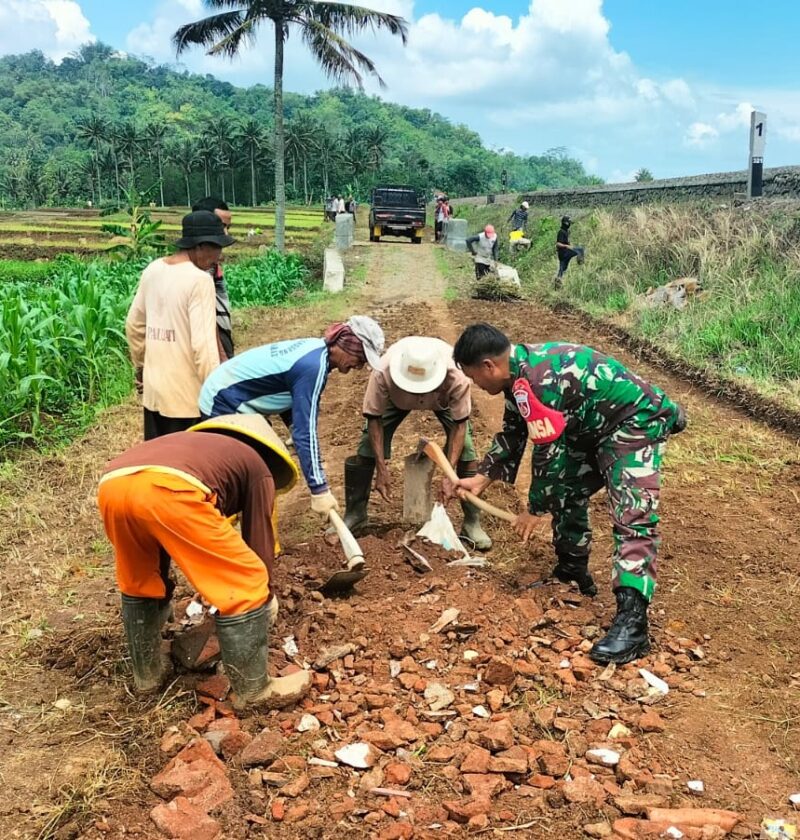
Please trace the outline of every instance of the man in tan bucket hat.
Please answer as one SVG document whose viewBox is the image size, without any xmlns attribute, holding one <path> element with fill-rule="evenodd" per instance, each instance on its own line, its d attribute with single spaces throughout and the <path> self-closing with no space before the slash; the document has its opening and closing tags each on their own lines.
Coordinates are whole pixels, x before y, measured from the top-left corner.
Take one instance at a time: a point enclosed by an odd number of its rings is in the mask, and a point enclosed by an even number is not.
<svg viewBox="0 0 800 840">
<path fill-rule="evenodd" d="M 276 494 L 289 491 L 299 476 L 290 454 L 264 418 L 255 414 L 214 417 L 186 431 L 166 435 L 134 446 L 107 464 L 99 486 L 98 502 L 107 535 L 114 548 L 118 587 L 122 593 L 122 612 L 136 687 L 141 692 L 157 690 L 168 673 L 160 654 L 161 630 L 168 614 L 169 594 L 159 568 L 160 549 L 165 549 L 195 589 L 218 610 L 216 629 L 223 664 L 235 694 L 235 705 L 286 706 L 304 697 L 312 683 L 307 671 L 271 680 L 267 671 L 269 612 L 278 605 L 271 590 L 275 540 L 271 518 Z M 230 518 L 240 515 L 241 535 Z"/>
<path fill-rule="evenodd" d="M 351 529 L 362 530 L 368 523 L 368 505 L 373 476 L 376 472 L 375 488 L 384 499 L 390 499 L 391 482 L 386 462 L 391 456 L 391 444 L 395 431 L 410 412 L 416 410 L 433 411 L 447 433 L 446 454 L 460 477 L 474 476 L 477 471 L 477 456 L 473 443 L 469 418 L 471 411 L 470 381 L 452 362 L 453 347 L 438 338 L 409 336 L 391 346 L 372 371 L 362 406 L 366 423 L 356 455 L 345 460 L 346 523 Z M 470 540 L 478 550 L 488 550 L 492 541 L 482 528 L 478 509 L 466 502 L 462 504 L 464 515 L 462 535 Z"/>
</svg>

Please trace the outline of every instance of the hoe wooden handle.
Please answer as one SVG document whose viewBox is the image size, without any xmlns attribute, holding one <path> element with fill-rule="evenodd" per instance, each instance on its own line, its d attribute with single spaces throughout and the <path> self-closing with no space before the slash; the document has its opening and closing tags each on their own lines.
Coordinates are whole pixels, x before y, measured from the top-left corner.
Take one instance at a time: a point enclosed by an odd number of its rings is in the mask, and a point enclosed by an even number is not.
<svg viewBox="0 0 800 840">
<path fill-rule="evenodd" d="M 459 479 L 454 469 L 439 445 L 431 441 L 421 441 L 419 451 L 431 459 L 444 473 L 451 482 L 457 483 Z M 464 499 L 489 514 L 495 517 L 511 523 L 515 522 L 517 518 L 515 514 L 497 507 L 466 490 Z"/>
<path fill-rule="evenodd" d="M 340 516 L 334 509 L 329 512 L 329 518 L 336 531 L 343 550 L 349 563 L 355 558 L 359 558 L 363 559 L 363 553 L 358 543 Z"/>
</svg>

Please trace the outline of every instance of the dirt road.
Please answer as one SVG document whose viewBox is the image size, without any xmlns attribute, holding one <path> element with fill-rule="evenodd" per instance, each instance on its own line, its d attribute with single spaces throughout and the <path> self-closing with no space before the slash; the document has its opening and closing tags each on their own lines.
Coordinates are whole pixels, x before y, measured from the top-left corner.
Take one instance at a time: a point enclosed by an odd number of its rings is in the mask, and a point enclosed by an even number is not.
<svg viewBox="0 0 800 840">
<path fill-rule="evenodd" d="M 242 717 L 239 726 L 251 736 L 265 727 L 284 733 L 281 765 L 270 769 L 293 789 L 244 771 L 235 757 L 225 764 L 235 795 L 217 816 L 227 837 L 442 837 L 522 826 L 513 837 L 581 837 L 583 824 L 611 821 L 624 810 L 620 795 L 648 793 L 667 802 L 734 808 L 754 825 L 766 814 L 788 814 L 787 794 L 800 790 L 800 633 L 797 617 L 799 571 L 797 521 L 800 452 L 796 443 L 705 397 L 667 374 L 639 363 L 605 337 L 534 306 L 447 301 L 433 246 L 383 243 L 355 249 L 367 268 L 366 281 L 334 304 L 247 314 L 238 325 L 243 345 L 318 333 L 331 318 L 359 312 L 379 318 L 390 342 L 408 334 L 435 334 L 452 341 L 463 324 L 489 319 L 520 340 L 570 339 L 595 345 L 627 361 L 689 407 L 691 427 L 671 442 L 667 458 L 660 585 L 653 608 L 654 651 L 644 665 L 665 677 L 673 689 L 652 708 L 637 701 L 645 687 L 631 665 L 604 679 L 582 656 L 593 633 L 610 620 L 610 533 L 601 496 L 594 501 L 595 545 L 591 562 L 602 591 L 592 603 L 565 587 L 523 590 L 553 562 L 545 529 L 532 549 L 524 549 L 501 523 L 489 523 L 496 541 L 487 570 L 453 569 L 436 560 L 434 575 L 417 576 L 398 552 L 402 483 L 399 456 L 412 450 L 420 434 L 440 436 L 435 418 L 410 417 L 395 440 L 393 503 L 372 503 L 373 529 L 362 543 L 373 571 L 350 599 L 318 602 L 304 584 L 338 556 L 320 537 L 301 488 L 282 504 L 282 538 L 286 548 L 276 585 L 283 605 L 273 646 L 273 669 L 287 665 L 281 641 L 291 633 L 308 662 L 330 644 L 353 643 L 355 653 L 321 672 L 306 710 L 323 724 L 318 733 L 297 734 L 299 712 Z M 160 746 L 163 734 L 207 706 L 196 695 L 192 676 L 179 676 L 158 700 L 141 701 L 129 694 L 112 559 L 94 508 L 95 481 L 103 462 L 139 437 L 139 409 L 132 403 L 110 410 L 83 439 L 58 454 L 26 457 L 4 468 L 0 490 L 0 606 L 1 836 L 6 837 L 159 837 L 148 813 L 160 801 L 147 785 L 170 757 Z M 325 394 L 322 436 L 328 473 L 341 498 L 342 461 L 357 445 L 366 372 L 332 376 Z M 409 796 L 375 796 L 364 790 L 363 773 L 304 765 L 308 755 L 329 758 L 341 743 L 369 739 L 383 751 L 374 787 L 403 788 Z M 585 749 L 608 740 L 610 727 L 620 721 L 631 731 L 615 744 L 626 758 L 616 771 L 585 764 Z M 498 401 L 476 393 L 475 427 L 480 450 L 485 449 L 503 411 Z M 434 682 L 454 692 L 442 715 L 432 714 L 424 692 Z M 431 625 L 447 607 L 459 607 L 461 630 L 432 634 Z M 685 790 L 686 780 L 703 779 L 707 791 L 698 801 Z M 518 504 L 513 489 L 492 489 L 496 502 Z M 489 747 L 497 764 L 475 768 L 486 757 L 478 748 Z M 491 734 L 510 738 L 499 755 Z M 488 723 L 472 711 L 479 705 L 495 717 Z"/>
</svg>

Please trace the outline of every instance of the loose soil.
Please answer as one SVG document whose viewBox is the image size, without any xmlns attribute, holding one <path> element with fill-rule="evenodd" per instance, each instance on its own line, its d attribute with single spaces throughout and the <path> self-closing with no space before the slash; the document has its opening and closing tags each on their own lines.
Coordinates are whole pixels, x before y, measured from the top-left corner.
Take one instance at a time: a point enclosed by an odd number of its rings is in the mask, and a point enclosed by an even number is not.
<svg viewBox="0 0 800 840">
<path fill-rule="evenodd" d="M 612 821 L 621 814 L 622 793 L 650 793 L 667 803 L 736 809 L 746 817 L 742 837 L 766 815 L 789 816 L 788 794 L 800 791 L 800 631 L 796 617 L 800 571 L 796 518 L 800 452 L 797 443 L 695 390 L 691 384 L 639 361 L 594 328 L 531 305 L 445 300 L 446 282 L 437 267 L 432 244 L 358 244 L 349 261 L 366 266 L 366 281 L 331 305 L 245 312 L 237 324 L 241 347 L 320 331 L 331 319 L 361 312 L 380 319 L 390 342 L 408 334 L 434 334 L 453 341 L 462 325 L 487 319 L 521 340 L 567 339 L 589 343 L 622 358 L 688 406 L 691 428 L 670 442 L 665 473 L 660 583 L 652 612 L 653 653 L 641 662 L 604 675 L 584 654 L 614 613 L 609 581 L 611 537 L 602 494 L 592 502 L 595 537 L 591 564 L 601 591 L 592 602 L 563 584 L 525 588 L 545 575 L 553 563 L 546 519 L 531 546 L 522 546 L 504 522 L 485 522 L 495 541 L 486 569 L 450 567 L 440 552 L 429 553 L 434 572 L 418 574 L 397 545 L 402 536 L 402 456 L 414 451 L 419 436 L 443 437 L 434 417 L 411 415 L 395 437 L 392 502 L 372 499 L 370 532 L 360 540 L 371 573 L 347 598 L 323 599 L 313 586 L 338 563 L 339 547 L 326 541 L 300 487 L 281 501 L 281 538 L 285 551 L 275 585 L 282 607 L 271 641 L 271 671 L 314 662 L 323 650 L 348 643 L 353 651 L 319 671 L 310 698 L 295 711 L 239 715 L 240 728 L 253 736 L 264 728 L 284 733 L 282 765 L 270 769 L 293 782 L 306 771 L 311 785 L 292 798 L 241 767 L 236 756 L 226 763 L 235 798 L 214 815 L 226 836 L 290 838 L 492 836 L 580 838 L 583 824 Z M 139 438 L 141 417 L 134 401 L 107 411 L 85 437 L 59 453 L 25 456 L 3 468 L 0 490 L 0 603 L 0 772 L 5 793 L 0 808 L 0 837 L 161 837 L 148 815 L 160 800 L 148 786 L 175 750 L 161 750 L 162 735 L 211 705 L 195 692 L 196 675 L 179 674 L 159 697 L 143 700 L 131 695 L 111 556 L 94 508 L 96 478 L 105 461 Z M 357 446 L 367 372 L 331 376 L 324 400 L 320 434 L 333 490 L 342 498 L 342 462 Z M 326 759 L 343 744 L 367 739 L 411 773 L 406 783 L 389 767 L 383 787 L 403 787 L 410 797 L 378 797 L 363 788 L 363 772 L 304 765 L 312 755 Z M 506 719 L 514 742 L 505 771 L 464 775 L 461 762 Z M 484 451 L 502 418 L 502 401 L 475 391 L 474 425 L 478 449 Z M 491 804 L 467 826 L 453 820 L 483 778 L 494 786 Z M 587 764 L 583 754 L 594 745 L 608 745 L 625 754 L 617 772 Z M 519 510 L 527 481 L 523 474 L 517 488 L 493 487 L 488 497 L 499 505 Z M 455 695 L 442 714 L 432 714 L 424 690 L 440 682 Z M 660 699 L 647 696 L 640 665 L 666 678 L 672 690 Z M 321 731 L 299 734 L 295 728 L 304 711 L 320 719 Z M 449 607 L 461 610 L 455 622 L 438 634 L 430 628 Z M 707 793 L 697 798 L 685 790 L 688 779 L 703 779 Z M 619 721 L 631 731 L 609 745 L 609 729 Z M 655 710 L 663 721 L 663 727 L 643 722 L 642 713 Z M 300 652 L 291 659 L 282 648 L 292 635 Z M 461 524 L 455 503 L 449 513 Z"/>
</svg>

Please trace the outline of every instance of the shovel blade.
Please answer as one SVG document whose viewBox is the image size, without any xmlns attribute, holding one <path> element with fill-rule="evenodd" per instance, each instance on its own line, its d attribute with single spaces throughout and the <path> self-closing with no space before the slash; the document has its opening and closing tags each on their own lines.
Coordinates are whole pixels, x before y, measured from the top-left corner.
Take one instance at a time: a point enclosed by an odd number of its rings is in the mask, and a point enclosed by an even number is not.
<svg viewBox="0 0 800 840">
<path fill-rule="evenodd" d="M 433 505 L 433 497 L 431 483 L 434 470 L 434 463 L 426 457 L 421 458 L 415 454 L 406 457 L 404 467 L 403 521 L 420 526 L 430 518 Z"/>
<path fill-rule="evenodd" d="M 368 570 L 362 567 L 351 570 L 344 570 L 334 573 L 323 585 L 319 587 L 319 591 L 326 595 L 330 595 L 342 593 L 350 590 L 353 586 L 367 575 Z"/>
</svg>

